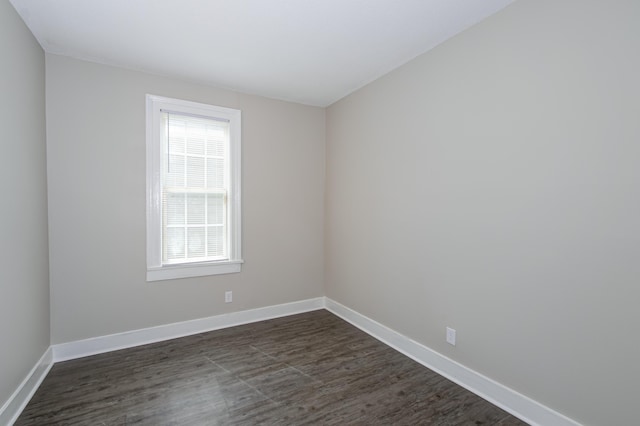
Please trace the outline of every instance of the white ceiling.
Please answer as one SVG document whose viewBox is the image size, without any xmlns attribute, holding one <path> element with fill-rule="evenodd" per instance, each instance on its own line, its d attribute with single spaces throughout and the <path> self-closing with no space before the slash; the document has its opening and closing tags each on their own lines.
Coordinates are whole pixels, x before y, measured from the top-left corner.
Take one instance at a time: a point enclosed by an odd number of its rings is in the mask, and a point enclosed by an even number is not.
<svg viewBox="0 0 640 426">
<path fill-rule="evenodd" d="M 174 77 L 248 93 L 312 105 L 327 106 L 501 9 L 515 0 L 101 0 L 10 0 L 46 52 Z"/>
</svg>

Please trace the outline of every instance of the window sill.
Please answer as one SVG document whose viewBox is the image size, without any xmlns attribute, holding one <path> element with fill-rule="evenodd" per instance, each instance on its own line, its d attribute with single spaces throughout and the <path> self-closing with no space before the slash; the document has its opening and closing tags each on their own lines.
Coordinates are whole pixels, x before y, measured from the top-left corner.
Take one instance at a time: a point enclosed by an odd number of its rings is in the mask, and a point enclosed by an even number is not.
<svg viewBox="0 0 640 426">
<path fill-rule="evenodd" d="M 240 273 L 243 260 L 233 260 L 229 261 L 210 263 L 185 264 L 166 266 L 147 269 L 147 281 L 155 281 L 194 277 L 234 273 Z"/>
</svg>

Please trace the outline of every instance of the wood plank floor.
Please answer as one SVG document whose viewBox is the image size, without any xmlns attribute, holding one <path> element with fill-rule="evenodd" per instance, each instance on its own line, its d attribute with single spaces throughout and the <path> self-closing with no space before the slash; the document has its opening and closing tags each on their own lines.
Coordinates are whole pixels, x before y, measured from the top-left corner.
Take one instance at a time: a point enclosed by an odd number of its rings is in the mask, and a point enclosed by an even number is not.
<svg viewBox="0 0 640 426">
<path fill-rule="evenodd" d="M 325 310 L 308 313 L 231 328 L 55 364 L 37 392 L 15 425 L 295 425 L 315 424 L 340 425 L 526 425 L 519 420 L 376 340 Z"/>
</svg>

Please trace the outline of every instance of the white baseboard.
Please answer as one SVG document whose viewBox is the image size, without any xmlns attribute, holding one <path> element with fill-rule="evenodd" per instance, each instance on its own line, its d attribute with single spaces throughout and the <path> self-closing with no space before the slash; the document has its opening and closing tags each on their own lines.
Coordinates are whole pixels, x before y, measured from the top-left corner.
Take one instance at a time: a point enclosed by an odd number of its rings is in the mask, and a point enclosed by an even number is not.
<svg viewBox="0 0 640 426">
<path fill-rule="evenodd" d="M 53 364 L 53 353 L 50 346 L 28 374 L 16 390 L 0 409 L 0 425 L 12 425 L 17 419 L 32 397 L 50 370 Z"/>
<path fill-rule="evenodd" d="M 142 345 L 244 324 L 286 316 L 320 309 L 324 308 L 324 297 L 306 300 L 219 315 L 206 318 L 192 320 L 125 332 L 54 345 L 52 345 L 54 362 L 58 362 Z"/>
<path fill-rule="evenodd" d="M 13 424 L 29 401 L 54 363 L 112 351 L 230 327 L 265 320 L 307 312 L 324 308 L 400 352 L 528 423 L 532 425 L 549 426 L 581 426 L 577 422 L 479 373 L 474 371 L 383 325 L 357 312 L 326 297 L 312 299 L 220 315 L 93 338 L 50 346 L 45 353 L 11 397 L 0 409 L 0 425 Z"/>
<path fill-rule="evenodd" d="M 468 368 L 395 331 L 355 311 L 328 298 L 325 298 L 325 308 L 368 334 L 459 385 L 526 422 L 532 425 L 549 426 L 580 426 L 577 422 L 475 371 Z"/>
</svg>

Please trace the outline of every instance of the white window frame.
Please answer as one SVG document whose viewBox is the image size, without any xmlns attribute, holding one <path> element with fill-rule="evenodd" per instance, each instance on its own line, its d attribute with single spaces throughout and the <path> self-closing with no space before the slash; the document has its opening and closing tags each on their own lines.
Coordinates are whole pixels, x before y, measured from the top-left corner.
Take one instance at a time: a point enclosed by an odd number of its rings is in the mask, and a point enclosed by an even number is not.
<svg viewBox="0 0 640 426">
<path fill-rule="evenodd" d="M 146 94 L 147 197 L 147 281 L 163 280 L 241 272 L 242 263 L 241 248 L 241 110 Z M 230 185 L 227 202 L 228 206 L 229 247 L 227 259 L 219 261 L 194 262 L 166 265 L 162 265 L 162 199 L 161 166 L 162 162 L 161 135 L 161 111 L 167 111 L 216 119 L 228 120 L 230 124 L 230 145 L 229 149 Z"/>
</svg>

